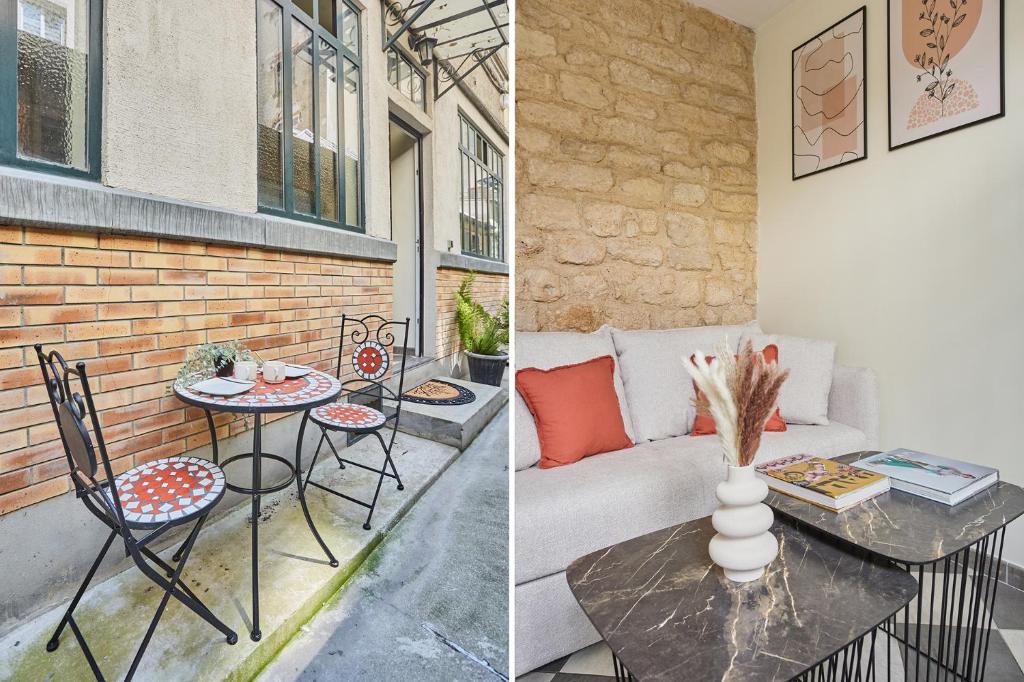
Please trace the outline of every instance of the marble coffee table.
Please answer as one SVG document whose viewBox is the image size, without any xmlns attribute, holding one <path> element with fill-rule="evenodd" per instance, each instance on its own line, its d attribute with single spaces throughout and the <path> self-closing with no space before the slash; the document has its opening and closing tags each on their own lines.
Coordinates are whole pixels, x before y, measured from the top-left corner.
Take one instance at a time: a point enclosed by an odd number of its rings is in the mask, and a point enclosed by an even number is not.
<svg viewBox="0 0 1024 682">
<path fill-rule="evenodd" d="M 954 507 L 894 490 L 841 513 L 830 512 L 783 494 L 770 492 L 765 502 L 780 515 L 797 523 L 798 527 L 813 528 L 838 540 L 843 546 L 865 550 L 872 555 L 895 562 L 918 579 L 921 596 L 882 626 L 886 636 L 896 641 L 902 654 L 907 679 L 942 679 L 950 672 L 959 680 L 983 680 L 1006 526 L 1024 513 L 1024 489 L 1002 481 Z M 878 453 L 871 451 L 843 455 L 835 460 L 850 463 Z"/>
<path fill-rule="evenodd" d="M 772 530 L 779 540 L 780 553 L 761 579 L 747 584 L 731 583 L 709 559 L 707 546 L 714 533 L 708 517 L 623 542 L 575 560 L 566 571 L 572 593 L 614 653 L 617 678 L 645 680 L 729 680 L 734 682 L 803 679 L 844 679 L 872 663 L 877 627 L 905 607 L 917 593 L 917 583 L 907 572 L 866 553 L 851 552 L 786 523 L 776 522 Z"/>
</svg>

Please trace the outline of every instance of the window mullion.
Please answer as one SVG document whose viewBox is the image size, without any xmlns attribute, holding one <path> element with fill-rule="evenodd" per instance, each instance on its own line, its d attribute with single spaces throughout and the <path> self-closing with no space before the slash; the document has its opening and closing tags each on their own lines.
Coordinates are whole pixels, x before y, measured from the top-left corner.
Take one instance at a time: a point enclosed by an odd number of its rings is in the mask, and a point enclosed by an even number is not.
<svg viewBox="0 0 1024 682">
<path fill-rule="evenodd" d="M 315 28 L 311 32 L 312 78 L 312 100 L 313 134 L 312 155 L 313 171 L 311 179 L 313 186 L 313 212 L 318 218 L 322 218 L 322 209 L 320 191 L 320 141 L 322 132 L 320 128 L 321 123 L 319 112 L 319 77 L 320 39 Z M 314 3 L 314 14 L 318 13 L 318 3 Z M 318 27 L 318 23 L 314 19 L 314 27 Z"/>
<path fill-rule="evenodd" d="M 0 63 L 9 67 L 0 70 L 0 162 L 9 163 L 16 158 L 17 137 L 17 0 L 0 0 Z"/>
<path fill-rule="evenodd" d="M 101 150 L 101 124 L 103 68 L 102 69 L 103 39 L 102 0 L 90 0 L 90 31 L 88 65 L 86 80 L 87 93 L 86 106 L 87 124 L 86 122 L 87 146 L 86 153 L 89 176 L 100 178 Z M 0 58 L 0 64 L 5 62 Z"/>
<path fill-rule="evenodd" d="M 292 44 L 291 39 L 292 9 L 289 2 L 282 6 L 282 28 L 283 32 L 282 47 L 282 58 L 283 109 L 282 134 L 284 161 L 284 210 L 290 214 L 294 212 L 294 184 L 293 131 L 294 119 L 292 109 L 293 65 Z"/>
</svg>

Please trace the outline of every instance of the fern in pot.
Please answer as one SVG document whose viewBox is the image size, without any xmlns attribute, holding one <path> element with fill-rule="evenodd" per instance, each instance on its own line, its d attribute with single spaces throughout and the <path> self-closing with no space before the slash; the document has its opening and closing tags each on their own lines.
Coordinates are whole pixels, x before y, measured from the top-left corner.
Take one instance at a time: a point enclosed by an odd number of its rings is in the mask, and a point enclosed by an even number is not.
<svg viewBox="0 0 1024 682">
<path fill-rule="evenodd" d="M 460 338 L 467 357 L 471 381 L 496 386 L 500 385 L 502 376 L 508 359 L 507 346 L 509 339 L 509 305 L 507 297 L 502 303 L 498 311 L 492 315 L 480 304 L 472 299 L 472 289 L 475 279 L 475 273 L 471 273 L 464 278 L 455 294 L 456 302 L 456 320 Z"/>
</svg>

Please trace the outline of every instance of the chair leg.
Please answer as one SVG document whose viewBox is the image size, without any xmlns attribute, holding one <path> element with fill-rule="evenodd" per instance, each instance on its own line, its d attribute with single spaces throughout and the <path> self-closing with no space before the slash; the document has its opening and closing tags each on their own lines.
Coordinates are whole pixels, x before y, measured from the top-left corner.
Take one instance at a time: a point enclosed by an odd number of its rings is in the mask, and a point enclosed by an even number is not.
<svg viewBox="0 0 1024 682">
<path fill-rule="evenodd" d="M 327 556 L 331 567 L 338 567 L 339 563 L 317 530 L 309 512 L 304 492 L 305 486 L 302 480 L 301 453 L 304 431 L 310 413 L 306 411 L 301 422 L 298 437 L 296 451 L 296 483 L 301 507 L 308 526 L 321 548 Z M 307 475 L 307 479 L 311 476 L 316 457 L 315 455 Z M 321 450 L 318 445 L 317 456 Z M 326 436 L 326 431 L 322 438 Z"/>
<path fill-rule="evenodd" d="M 322 435 L 321 444 L 326 441 L 339 464 L 340 469 L 346 469 L 345 464 L 330 438 L 329 434 L 325 428 L 321 426 Z M 318 450 L 319 452 L 319 445 Z"/>
<path fill-rule="evenodd" d="M 176 567 L 169 584 L 165 588 L 165 593 L 141 643 L 125 678 L 125 682 L 131 680 L 134 675 L 155 630 L 171 597 L 174 596 L 175 590 L 199 531 L 207 516 L 203 515 L 197 523 L 195 528 L 186 541 L 183 547 L 181 560 Z M 232 632 L 227 641 L 232 644 L 232 637 L 237 641 L 237 636 Z"/>
<path fill-rule="evenodd" d="M 183 551 L 185 547 L 190 541 L 194 541 L 194 537 L 198 534 L 199 524 L 197 524 L 193 529 L 190 534 L 178 549 L 172 556 L 173 562 L 179 562 Z"/>
<path fill-rule="evenodd" d="M 109 549 L 114 539 L 118 534 L 116 530 L 112 530 L 92 565 L 79 589 L 72 600 L 67 610 L 55 631 L 45 647 L 48 652 L 54 652 L 59 647 L 59 638 L 64 628 L 72 619 L 72 614 L 85 592 L 99 566 Z M 72 625 L 73 630 L 78 626 Z"/>
<path fill-rule="evenodd" d="M 385 444 L 383 437 L 378 432 L 374 432 L 378 439 L 385 454 L 385 462 L 384 464 L 385 470 L 389 464 L 392 472 L 397 482 L 397 490 L 404 490 L 404 486 L 402 483 L 395 464 L 390 455 L 391 449 L 392 451 L 397 431 L 397 423 L 393 432 L 389 444 Z"/>
</svg>

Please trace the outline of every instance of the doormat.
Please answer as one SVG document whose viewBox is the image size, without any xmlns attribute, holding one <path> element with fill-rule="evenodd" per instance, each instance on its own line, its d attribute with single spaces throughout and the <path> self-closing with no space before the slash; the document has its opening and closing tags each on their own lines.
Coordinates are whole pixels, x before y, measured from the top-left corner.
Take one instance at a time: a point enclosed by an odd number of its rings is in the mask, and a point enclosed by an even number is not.
<svg viewBox="0 0 1024 682">
<path fill-rule="evenodd" d="M 462 405 L 474 402 L 477 397 L 471 390 L 453 383 L 437 379 L 427 381 L 401 395 L 403 399 L 414 403 L 437 405 Z"/>
</svg>

